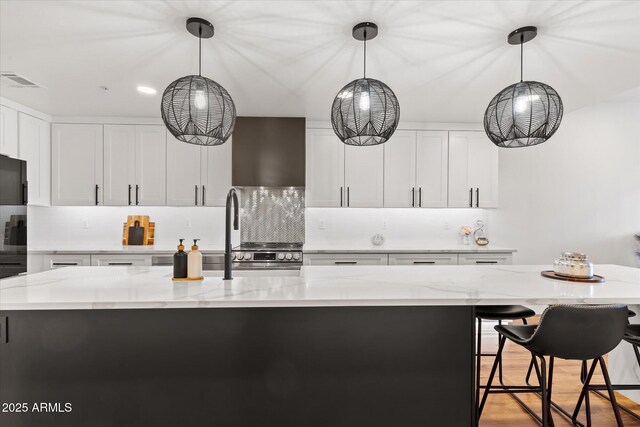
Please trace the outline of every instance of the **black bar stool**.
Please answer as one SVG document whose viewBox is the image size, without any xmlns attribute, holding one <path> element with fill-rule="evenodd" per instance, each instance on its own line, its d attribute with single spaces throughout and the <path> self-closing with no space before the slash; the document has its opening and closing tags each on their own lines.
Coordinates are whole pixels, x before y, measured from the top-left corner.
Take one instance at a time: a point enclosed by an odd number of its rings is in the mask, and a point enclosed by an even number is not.
<svg viewBox="0 0 640 427">
<path fill-rule="evenodd" d="M 501 354 L 493 353 L 481 353 L 482 320 L 487 320 L 498 321 L 499 325 L 504 321 L 509 321 L 521 319 L 526 326 L 527 319 L 535 315 L 534 311 L 522 305 L 502 305 L 500 306 L 492 305 L 490 306 L 476 306 L 477 332 L 476 359 L 476 409 L 479 409 L 480 397 L 480 389 L 485 388 L 480 385 L 481 356 L 496 356 L 499 368 L 499 381 L 502 388 L 508 391 L 508 386 L 505 386 L 503 380 L 502 358 Z M 500 341 L 500 334 L 498 337 L 498 344 Z"/>
<path fill-rule="evenodd" d="M 492 389 L 492 384 L 498 365 L 498 359 L 501 355 L 507 338 L 530 351 L 532 355 L 540 361 L 540 387 L 517 392 L 540 392 L 542 397 L 542 417 L 538 420 L 546 427 L 553 424 L 550 407 L 551 402 L 554 361 L 555 357 L 572 360 L 593 360 L 582 389 L 577 405 L 571 418 L 574 425 L 578 424 L 577 419 L 583 401 L 588 394 L 589 384 L 597 365 L 600 364 L 618 426 L 623 425 L 605 364 L 602 356 L 612 350 L 622 341 L 627 325 L 628 308 L 623 305 L 555 305 L 547 308 L 542 315 L 538 325 L 501 325 L 494 327 L 500 333 L 500 344 L 479 409 L 479 419 L 489 393 L 500 392 Z M 590 426 L 590 414 L 587 409 L 587 422 Z M 549 356 L 549 365 L 548 372 L 545 356 Z"/>
</svg>

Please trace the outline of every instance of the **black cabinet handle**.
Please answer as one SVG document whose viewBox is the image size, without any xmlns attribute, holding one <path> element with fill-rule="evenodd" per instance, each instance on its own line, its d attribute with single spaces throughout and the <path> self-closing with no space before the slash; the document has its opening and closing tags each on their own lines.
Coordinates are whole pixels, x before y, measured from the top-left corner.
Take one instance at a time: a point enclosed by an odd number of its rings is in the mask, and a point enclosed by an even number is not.
<svg viewBox="0 0 640 427">
<path fill-rule="evenodd" d="M 128 185 L 128 205 L 131 205 L 132 201 L 131 199 L 131 195 L 132 185 Z"/>
<path fill-rule="evenodd" d="M 419 202 L 418 206 L 421 207 L 422 205 L 422 189 L 420 186 L 419 191 Z"/>
<path fill-rule="evenodd" d="M 343 187 L 340 187 L 340 207 L 343 207 Z"/>
<path fill-rule="evenodd" d="M 334 261 L 334 264 L 337 265 L 357 265 L 357 261 Z"/>
<path fill-rule="evenodd" d="M 206 205 L 205 196 L 205 185 L 202 185 L 202 206 L 205 206 Z"/>
<path fill-rule="evenodd" d="M 198 185 L 195 185 L 195 206 L 199 205 L 198 204 Z"/>
<path fill-rule="evenodd" d="M 415 187 L 413 187 L 412 190 L 412 207 L 415 207 Z"/>
<path fill-rule="evenodd" d="M 22 184 L 22 205 L 27 205 L 28 203 L 28 182 L 26 182 Z"/>
<path fill-rule="evenodd" d="M 498 261 L 475 261 L 476 264 L 498 264 Z"/>
<path fill-rule="evenodd" d="M 435 264 L 435 261 L 414 261 L 413 264 Z"/>
<path fill-rule="evenodd" d="M 136 184 L 135 195 L 136 202 L 134 203 L 137 205 L 139 205 L 139 186 L 140 185 Z"/>
<path fill-rule="evenodd" d="M 472 207 L 473 205 L 473 188 L 470 188 L 469 195 L 469 207 Z"/>
<path fill-rule="evenodd" d="M 97 183 L 95 186 L 95 205 L 98 205 L 99 203 L 98 195 L 99 191 L 99 186 Z"/>
<path fill-rule="evenodd" d="M 111 266 L 131 266 L 134 264 L 131 262 L 108 262 L 108 265 Z"/>
<path fill-rule="evenodd" d="M 77 266 L 80 265 L 76 262 L 52 262 L 51 265 L 54 266 Z"/>
<path fill-rule="evenodd" d="M 476 207 L 479 207 L 479 188 L 476 188 Z"/>
<path fill-rule="evenodd" d="M 347 190 L 347 207 L 350 207 L 350 188 L 348 185 Z"/>
</svg>

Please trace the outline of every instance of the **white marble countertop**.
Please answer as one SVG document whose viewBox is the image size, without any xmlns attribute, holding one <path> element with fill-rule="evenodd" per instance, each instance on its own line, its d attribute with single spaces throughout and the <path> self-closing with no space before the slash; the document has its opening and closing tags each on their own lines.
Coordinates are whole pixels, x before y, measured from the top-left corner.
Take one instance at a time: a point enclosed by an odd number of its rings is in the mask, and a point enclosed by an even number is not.
<svg viewBox="0 0 640 427">
<path fill-rule="evenodd" d="M 601 284 L 586 284 L 547 279 L 540 276 L 540 271 L 549 267 L 539 265 L 470 266 L 319 266 L 303 267 L 299 276 L 284 276 L 284 272 L 242 271 L 234 272 L 234 281 L 224 283 L 219 272 L 212 272 L 201 282 L 185 282 L 175 283 L 171 281 L 172 267 L 70 267 L 0 280 L 0 310 L 77 309 L 180 308 L 215 307 L 269 307 L 451 305 L 531 304 L 540 305 L 559 303 L 615 303 L 640 304 L 640 269 L 613 265 L 596 265 L 595 272 L 606 277 L 607 281 Z"/>
<path fill-rule="evenodd" d="M 405 244 L 401 245 L 385 244 L 381 246 L 367 245 L 356 245 L 348 246 L 343 244 L 339 245 L 304 245 L 303 252 L 309 254 L 332 253 L 423 253 L 512 253 L 518 251 L 515 249 L 490 245 L 482 247 L 474 244 L 468 245 L 457 244 L 441 245 L 417 244 Z"/>
<path fill-rule="evenodd" d="M 91 245 L 75 245 L 62 246 L 58 245 L 53 247 L 28 247 L 29 254 L 77 254 L 81 253 L 104 254 L 174 254 L 177 250 L 177 245 L 172 247 L 170 246 L 144 245 L 139 246 L 135 245 L 128 246 L 122 245 L 103 245 L 99 246 Z M 215 253 L 223 253 L 224 249 L 222 245 L 219 246 L 199 245 L 200 252 Z M 190 250 L 191 245 L 185 242 L 185 249 Z"/>
</svg>

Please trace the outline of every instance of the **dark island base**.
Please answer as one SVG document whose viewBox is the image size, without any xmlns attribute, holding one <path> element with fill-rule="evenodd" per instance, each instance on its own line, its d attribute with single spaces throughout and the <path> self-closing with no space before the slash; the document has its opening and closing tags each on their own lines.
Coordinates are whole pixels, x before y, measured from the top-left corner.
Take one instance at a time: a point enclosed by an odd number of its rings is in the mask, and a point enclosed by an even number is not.
<svg viewBox="0 0 640 427">
<path fill-rule="evenodd" d="M 27 426 L 138 426 L 293 426 L 385 426 L 473 426 L 473 354 L 474 308 L 470 306 L 436 306 L 430 307 L 207 308 L 185 309 L 29 311 L 0 311 L 8 327 L 8 343 L 0 342 L 0 403 L 28 403 L 29 413 L 0 413 L 0 425 L 16 427 Z M 33 403 L 53 403 L 64 412 L 66 403 L 71 403 L 72 412 L 32 413 Z"/>
</svg>

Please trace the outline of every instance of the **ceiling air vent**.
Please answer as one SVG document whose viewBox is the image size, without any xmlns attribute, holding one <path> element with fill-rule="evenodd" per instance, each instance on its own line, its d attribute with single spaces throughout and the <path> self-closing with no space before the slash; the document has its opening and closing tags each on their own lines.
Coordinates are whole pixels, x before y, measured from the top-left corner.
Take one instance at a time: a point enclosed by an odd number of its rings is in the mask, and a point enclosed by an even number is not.
<svg viewBox="0 0 640 427">
<path fill-rule="evenodd" d="M 0 72 L 0 77 L 8 80 L 11 87 L 20 88 L 42 88 L 44 87 L 16 73 L 12 72 Z"/>
</svg>

